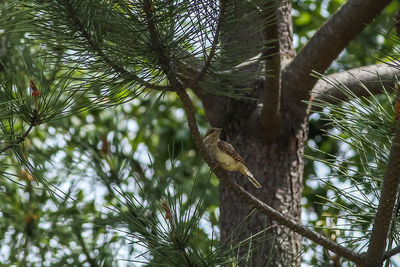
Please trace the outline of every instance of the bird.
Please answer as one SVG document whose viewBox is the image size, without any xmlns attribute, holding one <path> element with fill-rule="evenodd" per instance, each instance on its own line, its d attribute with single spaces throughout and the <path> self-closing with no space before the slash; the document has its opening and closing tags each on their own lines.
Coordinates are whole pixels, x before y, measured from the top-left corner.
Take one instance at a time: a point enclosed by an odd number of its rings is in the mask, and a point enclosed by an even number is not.
<svg viewBox="0 0 400 267">
<path fill-rule="evenodd" d="M 214 157 L 224 170 L 233 171 L 238 171 L 242 174 L 246 176 L 253 185 L 257 188 L 261 187 L 260 183 L 255 179 L 253 175 L 249 170 L 245 163 L 239 154 L 237 153 L 232 145 L 224 141 L 220 140 L 220 135 L 223 128 L 210 128 L 207 132 L 203 140 L 203 143 L 212 156 Z"/>
</svg>

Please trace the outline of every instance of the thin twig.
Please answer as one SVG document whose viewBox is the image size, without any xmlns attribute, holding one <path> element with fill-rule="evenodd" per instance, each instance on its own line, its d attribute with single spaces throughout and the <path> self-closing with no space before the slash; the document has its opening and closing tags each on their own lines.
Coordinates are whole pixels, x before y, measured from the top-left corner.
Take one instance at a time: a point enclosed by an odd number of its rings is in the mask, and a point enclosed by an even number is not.
<svg viewBox="0 0 400 267">
<path fill-rule="evenodd" d="M 177 245 L 183 256 L 188 267 L 193 267 L 195 266 L 192 262 L 189 256 L 185 250 L 185 248 L 184 243 L 183 245 L 177 237 L 176 239 L 175 228 L 172 222 L 171 225 L 172 228 L 173 226 L 172 232 L 173 230 L 173 240 Z"/>
<path fill-rule="evenodd" d="M 174 92 L 180 84 L 177 78 L 176 73 L 176 68 L 173 64 L 172 60 L 169 56 L 167 49 L 160 38 L 160 34 L 157 30 L 155 19 L 153 12 L 155 8 L 151 0 L 143 0 L 143 7 L 146 17 L 147 23 L 147 27 L 149 31 L 151 44 L 153 48 L 158 55 L 159 62 L 163 71 L 172 87 Z"/>
<path fill-rule="evenodd" d="M 202 68 L 197 75 L 188 85 L 189 88 L 195 87 L 199 81 L 203 78 L 207 71 L 216 52 L 219 41 L 220 32 L 221 30 L 222 22 L 224 11 L 225 3 L 222 1 L 220 1 L 220 6 L 219 15 L 215 32 L 214 38 L 212 43 L 211 48 L 205 63 Z"/>
<path fill-rule="evenodd" d="M 31 122 L 28 128 L 22 136 L 18 138 L 17 139 L 14 143 L 10 144 L 2 149 L 0 150 L 0 154 L 1 154 L 7 150 L 16 146 L 23 142 L 25 139 L 29 134 L 35 125 L 39 124 L 38 123 L 39 116 L 37 111 L 35 110 L 33 110 Z"/>
</svg>

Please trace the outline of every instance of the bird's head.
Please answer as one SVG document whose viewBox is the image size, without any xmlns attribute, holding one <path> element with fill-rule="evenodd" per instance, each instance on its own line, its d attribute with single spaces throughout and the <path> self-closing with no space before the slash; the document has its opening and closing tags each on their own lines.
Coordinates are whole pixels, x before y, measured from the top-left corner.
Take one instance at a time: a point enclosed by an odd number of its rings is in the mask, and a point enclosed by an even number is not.
<svg viewBox="0 0 400 267">
<path fill-rule="evenodd" d="M 210 128 L 207 132 L 205 136 L 204 140 L 215 141 L 217 141 L 219 139 L 222 129 L 223 128 Z"/>
</svg>

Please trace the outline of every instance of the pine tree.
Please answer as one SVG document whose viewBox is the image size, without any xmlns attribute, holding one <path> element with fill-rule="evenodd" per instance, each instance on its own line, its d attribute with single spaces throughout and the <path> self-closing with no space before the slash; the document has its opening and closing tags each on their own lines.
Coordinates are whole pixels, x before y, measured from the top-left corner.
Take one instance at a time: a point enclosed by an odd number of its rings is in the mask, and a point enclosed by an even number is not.
<svg viewBox="0 0 400 267">
<path fill-rule="evenodd" d="M 10 1 L 0 3 L 1 55 L 0 75 L 1 169 L 4 202 L 1 207 L 4 241 L 8 241 L 6 263 L 24 266 L 64 265 L 117 266 L 121 258 L 150 265 L 181 266 L 249 265 L 300 266 L 303 237 L 325 249 L 313 261 L 379 266 L 397 252 L 397 193 L 399 168 L 397 143 L 400 137 L 394 76 L 399 72 L 395 64 L 376 64 L 323 76 L 331 64 L 349 44 L 391 1 L 349 0 L 320 27 L 296 55 L 293 40 L 291 1 L 158 1 L 98 0 Z M 336 146 L 348 146 L 356 154 L 351 156 L 314 151 L 308 160 L 320 161 L 332 170 L 330 180 L 319 179 L 326 191 L 318 201 L 325 203 L 316 214 L 332 217 L 334 223 L 307 228 L 300 223 L 304 168 L 303 160 L 308 134 L 310 114 L 330 123 L 327 134 L 337 140 Z M 263 187 L 255 188 L 239 173 L 225 172 L 207 152 L 202 142 L 202 135 L 209 126 L 223 128 L 223 138 L 234 146 Z M 393 45 L 374 59 L 384 61 L 393 49 Z M 217 206 L 217 183 L 219 183 L 219 228 Z M 357 191 L 342 189 L 339 182 L 350 186 Z M 327 191 L 334 193 L 334 200 L 330 199 Z"/>
</svg>

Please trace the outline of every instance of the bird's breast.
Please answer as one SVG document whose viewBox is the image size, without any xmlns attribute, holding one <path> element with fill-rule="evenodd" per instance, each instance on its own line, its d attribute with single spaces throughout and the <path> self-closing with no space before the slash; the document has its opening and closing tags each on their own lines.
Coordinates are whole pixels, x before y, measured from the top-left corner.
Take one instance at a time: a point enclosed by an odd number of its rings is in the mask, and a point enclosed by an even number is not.
<svg viewBox="0 0 400 267">
<path fill-rule="evenodd" d="M 236 160 L 226 153 L 218 149 L 215 152 L 215 156 L 217 160 L 221 164 L 223 168 L 230 171 L 234 171 L 239 169 L 241 165 L 240 163 L 236 161 Z"/>
</svg>

